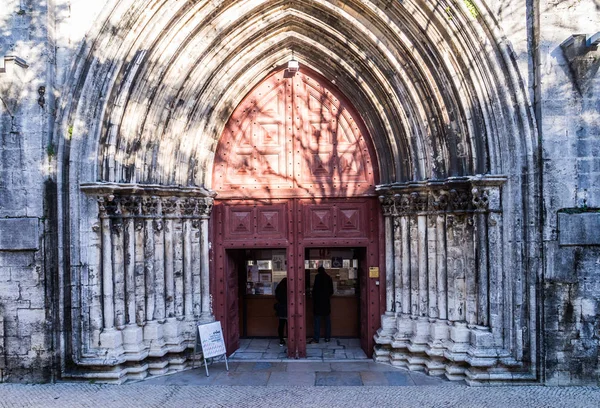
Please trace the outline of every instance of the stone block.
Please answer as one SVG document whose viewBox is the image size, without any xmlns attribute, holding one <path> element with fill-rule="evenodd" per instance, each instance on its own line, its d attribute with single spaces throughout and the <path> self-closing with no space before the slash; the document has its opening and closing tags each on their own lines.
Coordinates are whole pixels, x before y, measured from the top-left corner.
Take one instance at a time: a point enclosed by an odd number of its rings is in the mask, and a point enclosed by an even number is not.
<svg viewBox="0 0 600 408">
<path fill-rule="evenodd" d="M 19 285 L 14 282 L 0 282 L 0 300 L 5 301 L 9 300 L 16 301 L 19 297 Z"/>
<path fill-rule="evenodd" d="M 559 239 L 559 244 L 565 246 L 575 246 L 600 245 L 600 234 L 597 232 L 600 231 L 600 211 L 596 212 L 583 212 L 579 213 L 559 212 L 558 215 Z"/>
<path fill-rule="evenodd" d="M 9 218 L 7 219 L 0 219 L 0 250 L 12 251 L 27 250 L 35 250 L 39 249 L 39 220 L 36 218 Z"/>
<path fill-rule="evenodd" d="M 18 323 L 18 332 L 19 336 L 30 336 L 33 334 L 39 334 L 45 332 L 45 313 L 44 309 L 20 309 L 17 311 Z"/>
</svg>

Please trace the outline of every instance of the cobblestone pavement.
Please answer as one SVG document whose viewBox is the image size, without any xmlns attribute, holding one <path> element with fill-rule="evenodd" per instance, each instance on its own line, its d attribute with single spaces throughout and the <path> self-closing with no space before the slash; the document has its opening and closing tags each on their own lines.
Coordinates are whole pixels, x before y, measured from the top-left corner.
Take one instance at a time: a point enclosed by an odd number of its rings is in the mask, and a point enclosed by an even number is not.
<svg viewBox="0 0 600 408">
<path fill-rule="evenodd" d="M 125 385 L 100 385 L 77 383 L 61 383 L 50 385 L 24 385 L 0 384 L 0 407 L 46 407 L 50 408 L 87 407 L 101 408 L 124 407 L 261 407 L 353 407 L 419 407 L 504 408 L 521 407 L 534 408 L 538 407 L 595 408 L 600 407 L 600 389 L 583 387 L 559 388 L 537 386 L 517 387 L 468 387 L 464 385 L 445 386 L 363 387 L 309 387 L 287 386 L 274 387 L 226 386 L 191 386 L 147 385 L 140 383 Z"/>
</svg>

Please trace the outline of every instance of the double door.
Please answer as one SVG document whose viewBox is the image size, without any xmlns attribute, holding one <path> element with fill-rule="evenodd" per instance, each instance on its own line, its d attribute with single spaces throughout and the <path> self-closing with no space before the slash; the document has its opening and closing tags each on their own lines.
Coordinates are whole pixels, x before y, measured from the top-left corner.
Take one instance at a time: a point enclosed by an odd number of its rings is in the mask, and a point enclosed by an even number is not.
<svg viewBox="0 0 600 408">
<path fill-rule="evenodd" d="M 311 309 L 309 294 L 310 284 L 310 270 L 321 258 L 310 254 L 315 250 L 326 248 L 331 252 L 342 254 L 351 248 L 355 255 L 347 260 L 356 262 L 355 268 L 357 310 L 336 310 L 334 316 L 338 316 L 343 325 L 358 317 L 358 328 L 362 347 L 369 357 L 372 352 L 374 335 L 382 312 L 380 303 L 383 277 L 373 273 L 383 263 L 379 251 L 379 226 L 381 222 L 376 199 L 372 198 L 318 200 L 310 199 L 291 199 L 273 202 L 257 201 L 220 202 L 215 205 L 213 216 L 214 241 L 212 262 L 213 306 L 216 318 L 223 323 L 228 353 L 234 352 L 239 346 L 239 339 L 244 329 L 245 299 L 252 298 L 257 306 L 263 298 L 262 307 L 269 314 L 266 298 L 274 294 L 274 280 L 279 280 L 281 271 L 269 274 L 265 273 L 274 265 L 264 266 L 256 265 L 258 285 L 246 285 L 247 280 L 241 279 L 249 270 L 248 261 L 254 262 L 267 257 L 256 253 L 274 253 L 285 257 L 285 273 L 288 280 L 287 288 L 288 332 L 287 350 L 289 358 L 306 358 L 306 339 L 312 336 L 312 315 L 306 316 Z M 264 274 L 264 283 L 259 282 Z M 253 294 L 250 286 L 256 290 Z"/>
</svg>

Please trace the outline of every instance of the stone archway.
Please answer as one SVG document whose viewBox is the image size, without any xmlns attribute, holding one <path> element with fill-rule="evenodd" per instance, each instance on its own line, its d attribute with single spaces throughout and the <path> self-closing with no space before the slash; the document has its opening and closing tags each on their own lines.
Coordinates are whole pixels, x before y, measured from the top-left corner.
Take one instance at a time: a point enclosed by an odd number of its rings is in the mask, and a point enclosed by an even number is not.
<svg viewBox="0 0 600 408">
<path fill-rule="evenodd" d="M 510 52 L 496 33 L 493 20 L 485 15 L 474 21 L 465 10 L 457 9 L 451 20 L 442 8 L 424 1 L 384 2 L 347 1 L 343 6 L 328 0 L 285 1 L 157 2 L 117 0 L 78 55 L 56 131 L 61 140 L 59 154 L 60 224 L 65 226 L 59 233 L 63 320 L 62 357 L 65 375 L 81 375 L 113 380 L 184 367 L 193 336 L 183 323 L 163 326 L 163 343 L 144 337 L 148 319 L 124 320 L 134 326 L 129 333 L 104 319 L 102 303 L 117 299 L 114 310 L 127 310 L 126 285 L 132 287 L 136 302 L 147 304 L 149 298 L 142 289 L 150 278 L 143 266 L 137 276 L 135 266 L 149 265 L 151 255 L 136 246 L 150 222 L 157 235 L 166 237 L 164 226 L 174 235 L 173 247 L 161 246 L 164 259 L 172 259 L 162 277 L 169 280 L 169 293 L 185 300 L 188 271 L 198 259 L 207 274 L 209 231 L 194 226 L 212 207 L 212 175 L 215 148 L 227 120 L 246 94 L 274 68 L 287 62 L 293 56 L 337 86 L 354 104 L 373 140 L 380 178 L 377 188 L 385 213 L 385 250 L 386 276 L 386 309 L 378 339 L 379 358 L 416 369 L 431 368 L 431 372 L 467 378 L 474 382 L 528 380 L 537 378 L 537 291 L 539 232 L 524 223 L 538 219 L 537 164 L 534 159 L 536 136 L 531 113 Z M 439 324 L 422 324 L 426 318 L 443 320 L 442 300 L 430 295 L 430 267 L 439 261 L 457 260 L 465 274 L 464 307 L 437 335 Z M 124 283 L 105 274 L 109 263 L 123 274 Z M 99 198 L 120 202 L 105 215 Z M 127 276 L 126 259 L 134 262 L 133 282 Z M 447 240 L 444 251 L 432 246 L 436 237 Z M 133 219 L 133 241 L 128 225 L 120 227 L 125 218 Z M 466 238 L 458 246 L 447 245 L 460 234 Z M 130 259 L 121 249 L 134 242 Z M 157 201 L 157 206 L 138 206 L 147 199 Z M 488 288 L 477 286 L 488 272 Z M 495 310 L 500 297 L 509 307 Z M 449 224 L 459 220 L 461 225 L 450 233 Z M 474 259 L 476 274 L 464 266 Z M 493 364 L 500 366 L 499 374 L 489 375 Z M 145 229 L 134 229 L 139 217 Z M 204 309 L 210 309 L 210 301 L 202 299 Z M 168 302 L 167 290 L 159 302 Z M 465 249 L 464 259 L 454 253 Z M 138 344 L 128 350 L 121 345 Z M 493 275 L 491 266 L 502 270 Z"/>
</svg>

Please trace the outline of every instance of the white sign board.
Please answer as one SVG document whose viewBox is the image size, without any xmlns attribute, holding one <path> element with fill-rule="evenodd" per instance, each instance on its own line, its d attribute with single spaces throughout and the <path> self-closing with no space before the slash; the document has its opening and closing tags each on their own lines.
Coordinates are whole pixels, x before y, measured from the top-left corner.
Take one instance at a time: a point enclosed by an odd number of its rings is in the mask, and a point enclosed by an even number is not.
<svg viewBox="0 0 600 408">
<path fill-rule="evenodd" d="M 204 359 L 210 358 L 226 354 L 226 350 L 220 321 L 199 325 L 198 326 L 198 330 Z"/>
</svg>

